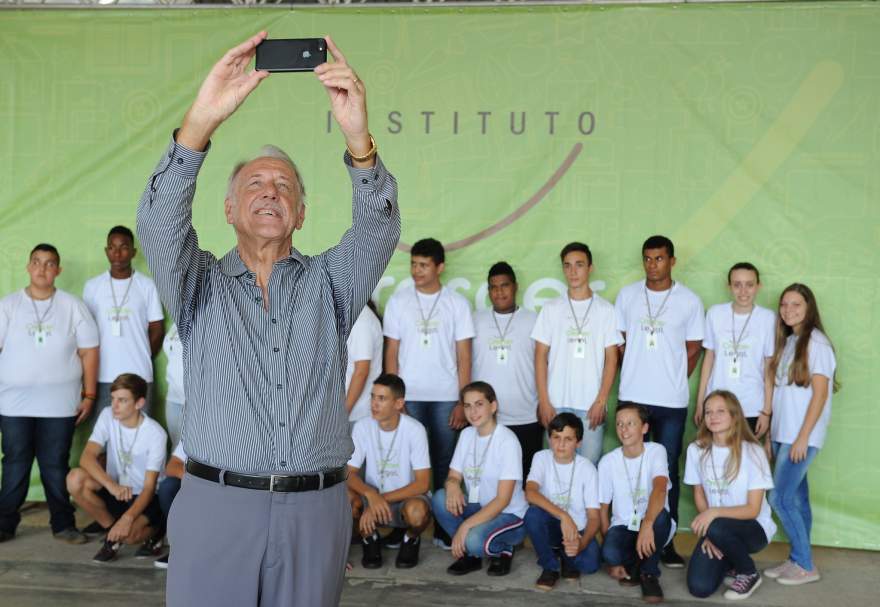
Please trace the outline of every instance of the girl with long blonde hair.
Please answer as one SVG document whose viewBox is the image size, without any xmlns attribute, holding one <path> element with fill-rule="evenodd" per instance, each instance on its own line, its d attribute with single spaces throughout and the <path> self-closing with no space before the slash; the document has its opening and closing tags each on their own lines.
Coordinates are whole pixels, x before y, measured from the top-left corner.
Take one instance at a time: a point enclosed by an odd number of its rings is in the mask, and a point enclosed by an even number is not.
<svg viewBox="0 0 880 607">
<path fill-rule="evenodd" d="M 732 392 L 717 389 L 708 395 L 702 405 L 703 413 L 696 440 L 688 447 L 684 482 L 694 486 L 694 498 L 698 514 L 691 523 L 691 529 L 700 537 L 691 557 L 687 574 L 688 590 L 695 596 L 703 598 L 712 595 L 721 584 L 727 571 L 732 569 L 735 574 L 724 597 L 735 600 L 748 598 L 761 583 L 762 579 L 751 556 L 766 547 L 776 530 L 764 492 L 774 486 L 767 457 L 748 425 L 737 397 Z"/>
</svg>

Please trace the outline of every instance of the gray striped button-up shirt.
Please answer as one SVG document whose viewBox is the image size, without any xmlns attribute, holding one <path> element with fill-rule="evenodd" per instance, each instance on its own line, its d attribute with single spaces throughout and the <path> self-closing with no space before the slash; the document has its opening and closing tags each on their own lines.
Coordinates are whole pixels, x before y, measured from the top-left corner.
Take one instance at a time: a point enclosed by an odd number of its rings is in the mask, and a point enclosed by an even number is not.
<svg viewBox="0 0 880 607">
<path fill-rule="evenodd" d="M 322 472 L 345 465 L 353 449 L 344 404 L 346 339 L 357 317 L 385 269 L 401 234 L 396 181 L 378 158 L 371 169 L 354 169 L 347 154 L 345 160 L 353 185 L 353 223 L 337 245 L 312 258 L 292 249 L 291 254 L 275 263 L 268 283 L 269 309 L 265 310 L 261 290 L 234 247 L 221 260 L 200 248 L 192 222 L 192 206 L 198 173 L 206 154 L 195 152 L 172 142 L 149 180 L 136 213 L 138 234 L 162 300 L 177 325 L 183 348 L 186 397 L 183 440 L 188 457 L 232 472 Z"/>
</svg>

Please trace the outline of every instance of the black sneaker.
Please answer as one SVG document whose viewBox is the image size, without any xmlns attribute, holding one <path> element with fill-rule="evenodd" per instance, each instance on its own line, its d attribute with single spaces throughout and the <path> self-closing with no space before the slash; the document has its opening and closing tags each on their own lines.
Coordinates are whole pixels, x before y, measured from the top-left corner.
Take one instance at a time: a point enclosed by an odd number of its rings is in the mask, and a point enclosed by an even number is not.
<svg viewBox="0 0 880 607">
<path fill-rule="evenodd" d="M 729 589 L 725 591 L 724 598 L 731 600 L 740 600 L 748 598 L 757 588 L 762 582 L 761 576 L 757 571 L 751 574 L 737 574 Z"/>
<path fill-rule="evenodd" d="M 676 551 L 672 541 L 662 551 L 660 559 L 664 566 L 673 569 L 681 569 L 685 567 L 685 561 Z"/>
<path fill-rule="evenodd" d="M 97 563 L 107 563 L 116 560 L 118 552 L 122 544 L 118 542 L 111 542 L 106 539 L 103 543 L 101 548 L 92 560 Z"/>
<path fill-rule="evenodd" d="M 540 590 L 549 591 L 553 588 L 560 577 L 560 572 L 544 569 L 538 579 L 536 580 L 535 587 Z"/>
<path fill-rule="evenodd" d="M 513 556 L 503 554 L 499 556 L 490 558 L 489 565 L 487 569 L 487 575 L 499 577 L 508 575 L 510 573 Z"/>
<path fill-rule="evenodd" d="M 162 569 L 168 569 L 168 562 L 170 553 L 165 555 L 154 561 L 153 565 L 157 568 Z"/>
<path fill-rule="evenodd" d="M 618 579 L 619 585 L 625 587 L 635 587 L 640 585 L 640 570 L 637 562 L 625 567 L 624 568 L 628 577 Z"/>
<path fill-rule="evenodd" d="M 563 555 L 561 559 L 561 578 L 568 581 L 574 581 L 579 579 L 581 575 L 581 572 L 573 566 L 570 560 Z"/>
<path fill-rule="evenodd" d="M 148 538 L 138 549 L 135 554 L 135 558 L 141 559 L 146 558 L 153 558 L 161 555 L 163 551 L 164 536 L 160 537 L 153 536 L 155 537 Z"/>
<path fill-rule="evenodd" d="M 380 545 L 385 548 L 394 549 L 400 548 L 402 542 L 407 529 L 401 528 L 393 528 L 390 533 L 380 539 Z"/>
<path fill-rule="evenodd" d="M 661 603 L 664 598 L 663 592 L 657 576 L 651 574 L 643 573 L 640 576 L 640 583 L 643 601 L 647 603 L 654 604 Z"/>
<path fill-rule="evenodd" d="M 362 542 L 363 554 L 361 562 L 362 566 L 366 569 L 379 569 L 383 564 L 381 551 L 381 547 L 378 536 L 375 534 L 368 538 L 363 538 Z"/>
<path fill-rule="evenodd" d="M 451 575 L 460 576 L 479 570 L 482 566 L 482 559 L 477 557 L 465 556 L 456 561 L 447 568 L 447 573 Z"/>
<path fill-rule="evenodd" d="M 398 554 L 395 561 L 395 567 L 402 569 L 407 569 L 415 567 L 418 563 L 419 557 L 420 537 L 410 538 L 404 537 L 401 542 Z"/>
<path fill-rule="evenodd" d="M 90 524 L 82 529 L 82 533 L 88 536 L 97 536 L 104 535 L 109 532 L 109 528 L 105 528 L 96 521 L 94 521 Z"/>
</svg>

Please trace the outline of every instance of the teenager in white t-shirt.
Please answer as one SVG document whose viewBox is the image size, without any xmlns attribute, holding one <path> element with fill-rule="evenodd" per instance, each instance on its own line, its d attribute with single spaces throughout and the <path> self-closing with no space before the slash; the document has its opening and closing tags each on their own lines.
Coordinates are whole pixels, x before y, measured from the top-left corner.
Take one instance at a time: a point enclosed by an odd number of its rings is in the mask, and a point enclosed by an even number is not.
<svg viewBox="0 0 880 607">
<path fill-rule="evenodd" d="M 348 488 L 353 517 L 362 537 L 363 553 L 362 566 L 371 570 L 383 566 L 379 533 L 379 527 L 406 528 L 395 564 L 399 568 L 412 568 L 418 564 L 420 536 L 431 520 L 430 500 L 427 495 L 430 482 L 430 462 L 426 432 L 423 426 L 413 418 L 402 413 L 405 405 L 406 391 L 404 382 L 397 375 L 385 374 L 376 378 L 370 393 L 371 417 L 356 421 L 352 434 L 354 451 L 349 462 Z"/>
<path fill-rule="evenodd" d="M 382 326 L 373 301 L 369 300 L 357 319 L 347 340 L 346 395 L 345 405 L 351 423 L 370 416 L 370 385 L 382 373 L 383 357 L 383 337 Z"/>
<path fill-rule="evenodd" d="M 538 558 L 542 572 L 536 582 L 536 587 L 543 590 L 551 590 L 561 576 L 571 580 L 579 578 L 581 573 L 591 574 L 599 569 L 600 549 L 595 537 L 599 527 L 598 479 L 595 465 L 575 452 L 583 437 L 583 422 L 573 413 L 561 413 L 551 420 L 547 430 L 550 447 L 536 454 L 526 482 L 526 498 L 530 505 L 524 518 L 526 528 Z"/>
<path fill-rule="evenodd" d="M 769 429 L 770 418 L 768 414 L 773 391 L 772 377 L 767 371 L 774 347 L 776 316 L 774 312 L 756 304 L 755 299 L 761 287 L 759 271 L 752 263 L 741 262 L 732 266 L 728 273 L 728 284 L 732 297 L 731 302 L 713 306 L 706 312 L 705 333 L 703 341 L 704 354 L 697 397 L 698 404 L 704 401 L 706 393 L 721 389 L 729 390 L 737 395 L 752 432 L 759 438 Z M 701 421 L 702 407 L 695 407 L 694 423 L 699 428 Z"/>
<path fill-rule="evenodd" d="M 170 509 L 174 499 L 179 491 L 185 471 L 185 465 L 188 458 L 185 452 L 182 442 L 178 442 L 174 448 L 165 467 L 165 473 L 158 486 L 157 497 L 163 517 L 162 528 L 153 534 L 154 542 L 145 542 L 136 555 L 142 557 L 157 556 L 163 552 L 162 545 Z M 167 569 L 170 552 L 154 561 L 155 568 Z"/>
<path fill-rule="evenodd" d="M 772 476 L 765 452 L 749 428 L 737 398 L 731 391 L 719 390 L 709 394 L 703 404 L 704 416 L 695 441 L 688 446 L 684 483 L 694 486 L 694 499 L 698 513 L 691 523 L 691 529 L 699 538 L 690 559 L 687 574 L 688 590 L 695 596 L 704 598 L 713 594 L 732 569 L 733 576 L 724 595 L 729 600 L 747 599 L 762 582 L 751 555 L 765 548 L 777 530 L 764 492 L 773 487 Z"/>
<path fill-rule="evenodd" d="M 183 410 L 185 403 L 185 395 L 183 371 L 183 346 L 176 325 L 172 324 L 169 330 L 164 337 L 162 346 L 167 359 L 166 372 L 167 391 L 165 403 L 165 415 L 169 437 L 174 448 L 180 443 L 183 419 Z"/>
<path fill-rule="evenodd" d="M 543 428 L 537 420 L 537 393 L 535 384 L 534 361 L 535 345 L 531 335 L 537 315 L 516 305 L 517 283 L 513 268 L 504 261 L 493 264 L 488 273 L 488 293 L 493 308 L 477 312 L 474 317 L 475 335 L 473 346 L 473 368 L 472 377 L 476 380 L 484 381 L 495 387 L 499 402 L 498 421 L 510 429 L 518 438 L 523 454 L 523 476 L 527 475 L 534 455 L 543 447 Z"/>
<path fill-rule="evenodd" d="M 441 243 L 430 237 L 416 242 L 412 247 L 410 271 L 414 286 L 397 291 L 390 299 L 385 309 L 384 333 L 386 340 L 384 372 L 399 375 L 407 385 L 407 412 L 422 424 L 427 431 L 432 465 L 432 482 L 435 489 L 442 486 L 446 479 L 458 431 L 467 424 L 459 401 L 459 389 L 471 380 L 473 321 L 469 305 L 466 298 L 441 285 L 440 276 L 445 267 L 445 252 Z M 435 520 L 434 530 L 435 544 L 448 549 L 450 539 Z"/>
<path fill-rule="evenodd" d="M 0 300 L 0 433 L 2 437 L 3 462 L 0 483 L 0 542 L 11 540 L 21 519 L 19 509 L 26 499 L 33 460 L 37 459 L 50 515 L 50 524 L 54 538 L 70 543 L 85 543 L 86 537 L 75 528 L 74 512 L 65 482 L 69 469 L 70 450 L 75 427 L 89 416 L 95 397 L 98 366 L 98 333 L 93 319 L 81 300 L 54 287 L 55 278 L 61 273 L 60 257 L 56 248 L 48 244 L 38 244 L 31 252 L 27 266 L 30 281 L 28 286 Z"/>
<path fill-rule="evenodd" d="M 110 405 L 109 385 L 120 374 L 133 373 L 143 377 L 148 383 L 149 389 L 144 413 L 149 414 L 152 402 L 153 365 L 152 360 L 162 347 L 164 334 L 163 313 L 157 290 L 152 279 L 135 271 L 131 265 L 136 253 L 133 233 L 126 226 L 114 226 L 109 232 L 105 252 L 110 266 L 109 271 L 86 281 L 83 292 L 83 299 L 97 322 L 101 338 L 97 404 L 95 414 Z"/>
<path fill-rule="evenodd" d="M 450 467 L 449 475 L 443 488 L 434 493 L 433 504 L 436 518 L 452 538 L 452 554 L 457 560 L 446 569 L 450 575 L 463 575 L 481 568 L 483 555 L 489 557 L 488 576 L 504 576 L 510 572 L 514 547 L 524 539 L 526 533 L 522 518 L 528 507 L 522 488 L 521 449 L 515 435 L 506 427 L 497 423 L 496 415 L 498 408 L 497 396 L 491 385 L 478 381 L 465 386 L 460 393 L 464 411 L 470 426 L 461 432 Z"/>
<path fill-rule="evenodd" d="M 659 582 L 660 574 L 659 561 L 662 548 L 672 540 L 676 526 L 669 513 L 668 500 L 669 479 L 666 452 L 662 445 L 644 440 L 649 428 L 647 411 L 641 406 L 631 403 L 620 403 L 617 408 L 615 419 L 616 433 L 622 445 L 605 455 L 599 463 L 599 493 L 601 528 L 604 539 L 602 551 L 603 560 L 609 567 L 609 574 L 623 586 L 640 586 L 644 602 L 657 603 L 663 600 L 663 592 Z"/>
<path fill-rule="evenodd" d="M 532 333 L 536 342 L 535 357 L 535 371 L 541 421 L 545 426 L 560 412 L 570 412 L 579 416 L 585 423 L 584 438 L 578 451 L 595 465 L 601 457 L 608 397 L 617 372 L 618 360 L 618 346 L 623 343 L 614 307 L 590 288 L 589 278 L 593 269 L 592 254 L 588 246 L 574 241 L 563 248 L 560 255 L 568 289 L 565 296 L 547 302 L 541 310 Z"/>
<path fill-rule="evenodd" d="M 158 480 L 165 463 L 167 435 L 161 426 L 142 412 L 145 404 L 147 382 L 135 374 L 122 374 L 111 383 L 112 405 L 100 414 L 87 444 L 80 458 L 80 467 L 71 470 L 67 479 L 68 489 L 78 505 L 91 515 L 107 534 L 100 551 L 93 557 L 95 562 L 103 563 L 115 560 L 121 545 L 145 542 L 162 523 L 162 514 L 156 495 Z M 100 462 L 98 456 L 106 452 L 106 470 Z"/>
<path fill-rule="evenodd" d="M 774 475 L 775 488 L 770 494 L 770 502 L 791 542 L 790 558 L 780 565 L 765 571 L 766 575 L 786 585 L 797 585 L 820 580 L 820 575 L 812 559 L 810 537 L 812 517 L 807 476 L 809 466 L 824 444 L 831 415 L 832 393 L 837 390 L 835 353 L 830 340 L 824 331 L 815 297 L 806 285 L 794 283 L 781 293 L 774 355 L 770 364 L 770 372 L 775 381 L 772 403 L 772 423 L 770 433 L 775 460 Z"/>
<path fill-rule="evenodd" d="M 666 448 L 670 480 L 669 503 L 672 519 L 678 522 L 678 504 L 680 488 L 679 465 L 689 400 L 688 378 L 696 367 L 701 350 L 704 314 L 701 301 L 695 293 L 672 279 L 672 269 L 675 264 L 674 245 L 667 237 L 658 235 L 650 237 L 643 243 L 642 252 L 645 279 L 624 287 L 618 294 L 615 305 L 625 342 L 620 380 L 618 401 L 634 402 L 645 407 L 649 415 L 650 438 Z M 661 555 L 661 562 L 668 567 L 683 568 L 685 563 L 670 541 Z"/>
</svg>

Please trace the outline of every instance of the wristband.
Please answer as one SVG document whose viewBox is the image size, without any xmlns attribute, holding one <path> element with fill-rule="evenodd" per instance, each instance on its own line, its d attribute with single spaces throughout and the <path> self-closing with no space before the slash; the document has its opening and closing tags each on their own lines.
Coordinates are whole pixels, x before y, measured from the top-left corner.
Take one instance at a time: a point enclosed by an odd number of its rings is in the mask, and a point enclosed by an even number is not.
<svg viewBox="0 0 880 607">
<path fill-rule="evenodd" d="M 762 411 L 759 412 L 759 416 L 762 415 L 769 417 L 773 414 L 771 413 L 769 413 L 762 410 Z"/>
<path fill-rule="evenodd" d="M 83 399 L 87 399 L 95 401 L 96 399 L 96 394 L 90 393 L 87 392 L 83 390 L 81 393 L 81 398 Z"/>
</svg>

